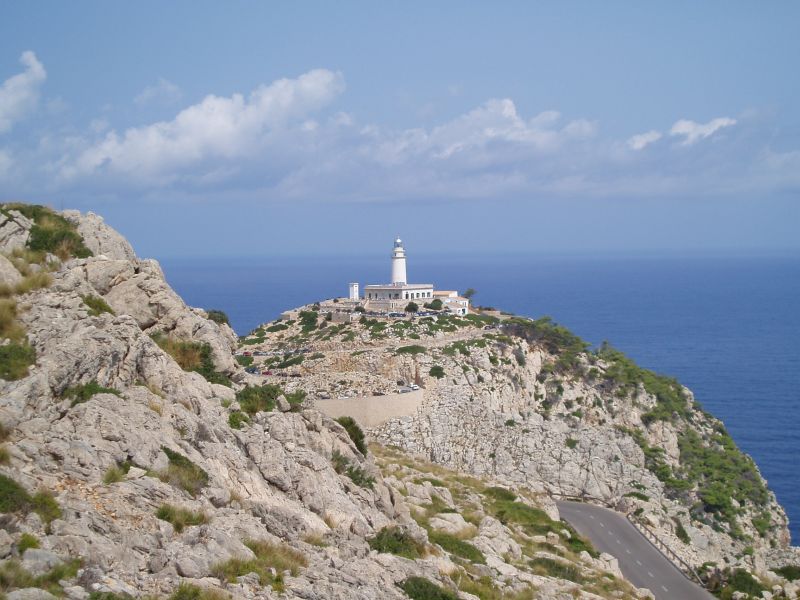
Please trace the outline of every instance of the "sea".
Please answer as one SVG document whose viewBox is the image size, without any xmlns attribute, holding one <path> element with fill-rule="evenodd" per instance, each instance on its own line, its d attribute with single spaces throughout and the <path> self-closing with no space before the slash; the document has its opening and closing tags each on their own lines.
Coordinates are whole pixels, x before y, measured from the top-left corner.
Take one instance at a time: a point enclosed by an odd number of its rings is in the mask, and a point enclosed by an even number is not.
<svg viewBox="0 0 800 600">
<path fill-rule="evenodd" d="M 475 289 L 474 303 L 536 318 L 547 315 L 593 344 L 607 341 L 647 368 L 675 377 L 691 389 L 705 410 L 722 419 L 739 447 L 752 456 L 789 515 L 793 540 L 800 540 L 800 257 L 615 258 L 503 256 L 470 257 L 415 256 L 409 260 L 409 275 L 415 282 L 434 283 L 438 289 Z M 170 284 L 190 305 L 225 310 L 239 335 L 277 317 L 284 310 L 321 299 L 347 295 L 348 282 L 381 283 L 389 279 L 388 257 L 330 257 L 165 258 L 160 261 Z"/>
</svg>

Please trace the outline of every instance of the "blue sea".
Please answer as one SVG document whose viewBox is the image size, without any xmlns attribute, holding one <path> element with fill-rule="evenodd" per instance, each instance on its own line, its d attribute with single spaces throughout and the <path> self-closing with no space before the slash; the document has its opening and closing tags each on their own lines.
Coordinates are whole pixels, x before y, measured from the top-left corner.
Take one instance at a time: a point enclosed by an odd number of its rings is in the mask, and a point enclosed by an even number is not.
<svg viewBox="0 0 800 600">
<path fill-rule="evenodd" d="M 439 289 L 477 289 L 474 302 L 533 317 L 548 315 L 594 344 L 607 340 L 647 368 L 676 377 L 690 388 L 705 409 L 723 420 L 739 446 L 753 457 L 788 513 L 793 540 L 800 539 L 800 354 L 800 258 L 647 258 L 643 259 L 496 257 L 445 259 L 416 255 L 409 263 L 409 277 L 418 282 L 433 282 Z M 328 297 L 347 295 L 347 282 L 380 283 L 389 278 L 389 259 L 278 257 L 230 259 L 166 259 L 161 261 L 168 280 L 190 305 L 225 310 L 238 334 L 245 333 L 289 308 Z"/>
</svg>

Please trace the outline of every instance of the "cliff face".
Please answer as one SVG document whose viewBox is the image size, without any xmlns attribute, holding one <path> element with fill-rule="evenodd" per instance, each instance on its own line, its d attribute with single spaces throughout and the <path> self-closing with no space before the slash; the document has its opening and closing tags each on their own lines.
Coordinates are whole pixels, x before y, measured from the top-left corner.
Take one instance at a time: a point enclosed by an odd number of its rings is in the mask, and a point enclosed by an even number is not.
<svg viewBox="0 0 800 600">
<path fill-rule="evenodd" d="M 752 461 L 738 450 L 720 422 L 697 406 L 690 391 L 675 381 L 641 369 L 609 346 L 591 352 L 581 340 L 546 319 L 536 322 L 497 313 L 389 323 L 367 318 L 353 324 L 323 321 L 323 312 L 337 309 L 334 302 L 297 311 L 292 321 L 261 326 L 243 341 L 245 350 L 264 350 L 268 356 L 255 361 L 289 381 L 317 398 L 370 396 L 394 392 L 399 382 L 421 384 L 426 399 L 416 413 L 389 421 L 371 432 L 376 441 L 459 471 L 492 478 L 544 494 L 586 497 L 619 508 L 656 532 L 672 549 L 699 570 L 704 563 L 762 574 L 770 581 L 778 581 L 770 569 L 796 560 L 796 550 L 788 547 L 787 518 Z M 306 354 L 292 354 L 289 349 L 306 346 Z"/>
<path fill-rule="evenodd" d="M 227 325 L 210 320 L 206 312 L 186 306 L 165 281 L 157 262 L 138 259 L 129 244 L 98 217 L 71 212 L 60 215 L 37 207 L 0 205 L 0 549 L 0 592 L 9 598 L 92 597 L 113 598 L 148 594 L 198 597 L 405 598 L 411 589 L 434 589 L 459 597 L 551 598 L 646 597 L 622 580 L 612 556 L 598 556 L 558 518 L 550 498 L 512 492 L 426 464 L 409 462 L 398 455 L 375 456 L 353 442 L 359 435 L 303 404 L 297 377 L 283 389 L 244 387 L 257 382 L 232 359 L 237 338 Z M 498 520 L 500 507 L 510 506 L 528 520 Z M 412 368 L 412 361 L 396 361 L 386 373 Z M 454 444 L 453 457 L 465 453 Z"/>
</svg>

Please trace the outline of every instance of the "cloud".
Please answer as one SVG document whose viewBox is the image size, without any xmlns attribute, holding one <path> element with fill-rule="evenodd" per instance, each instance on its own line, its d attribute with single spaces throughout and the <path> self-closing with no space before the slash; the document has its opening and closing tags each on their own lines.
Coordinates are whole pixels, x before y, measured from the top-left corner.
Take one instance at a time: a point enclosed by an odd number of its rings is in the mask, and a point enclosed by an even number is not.
<svg viewBox="0 0 800 600">
<path fill-rule="evenodd" d="M 60 176 L 67 179 L 91 174 L 101 170 L 162 183 L 174 180 L 183 170 L 214 160 L 230 161 L 257 155 L 263 144 L 288 124 L 298 121 L 308 129 L 314 130 L 305 119 L 306 115 L 330 103 L 345 88 L 342 74 L 320 69 L 310 71 L 295 79 L 283 79 L 258 87 L 246 97 L 240 94 L 224 97 L 209 95 L 200 102 L 181 111 L 173 119 L 126 130 L 122 135 L 112 130 L 102 139 L 86 148 L 74 160 L 66 159 L 60 167 Z"/>
<path fill-rule="evenodd" d="M 737 120 L 727 117 L 720 117 L 711 120 L 708 123 L 702 124 L 686 119 L 682 119 L 676 122 L 672 127 L 670 131 L 670 136 L 684 136 L 684 140 L 680 143 L 683 145 L 690 145 L 702 139 L 709 137 L 719 130 L 723 128 L 735 125 Z"/>
<path fill-rule="evenodd" d="M 602 133 L 597 121 L 549 110 L 524 115 L 511 98 L 492 98 L 426 127 L 393 127 L 359 120 L 358 114 L 334 103 L 346 87 L 341 73 L 321 69 L 258 86 L 248 94 L 212 95 L 173 113 L 171 118 L 123 129 L 114 125 L 114 112 L 100 112 L 81 128 L 71 125 L 53 129 L 35 140 L 23 135 L 2 145 L 0 169 L 5 171 L 0 192 L 105 198 L 203 197 L 275 200 L 384 201 L 467 199 L 610 197 L 638 198 L 716 195 L 799 189 L 798 156 L 791 138 L 779 140 L 772 152 L 774 126 L 755 116 L 722 117 L 701 125 L 682 118 L 666 133 L 654 129 L 619 139 Z M 730 132 L 713 145 L 697 143 L 724 128 Z M 655 143 L 669 135 L 676 137 L 680 145 Z"/>
<path fill-rule="evenodd" d="M 157 83 L 146 88 L 134 98 L 134 102 L 139 106 L 153 103 L 172 104 L 180 100 L 182 93 L 179 87 L 165 78 L 159 78 Z"/>
<path fill-rule="evenodd" d="M 637 151 L 641 150 L 648 145 L 661 139 L 662 135 L 659 131 L 651 130 L 650 131 L 632 136 L 626 142 L 629 147 Z"/>
<path fill-rule="evenodd" d="M 46 78 L 46 72 L 43 66 L 37 59 L 35 54 L 31 51 L 25 51 L 20 58 L 20 63 L 25 67 L 24 71 L 5 80 L 0 88 L 0 133 L 4 133 L 12 129 L 13 125 L 35 108 L 39 97 L 39 88 Z"/>
</svg>

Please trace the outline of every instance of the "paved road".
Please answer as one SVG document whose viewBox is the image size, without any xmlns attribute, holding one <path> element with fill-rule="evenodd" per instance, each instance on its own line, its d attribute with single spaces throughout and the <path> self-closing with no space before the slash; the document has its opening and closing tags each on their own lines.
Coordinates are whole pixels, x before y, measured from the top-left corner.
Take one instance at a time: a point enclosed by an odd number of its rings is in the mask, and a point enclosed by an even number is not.
<svg viewBox="0 0 800 600">
<path fill-rule="evenodd" d="M 636 586 L 650 589 L 658 600 L 708 600 L 714 598 L 708 592 L 689 580 L 667 559 L 621 514 L 598 506 L 585 503 L 558 500 L 557 504 L 562 518 L 568 522 L 581 534 L 588 538 L 599 551 L 609 553 L 617 558 L 622 572 L 626 578 Z"/>
</svg>

